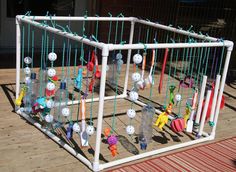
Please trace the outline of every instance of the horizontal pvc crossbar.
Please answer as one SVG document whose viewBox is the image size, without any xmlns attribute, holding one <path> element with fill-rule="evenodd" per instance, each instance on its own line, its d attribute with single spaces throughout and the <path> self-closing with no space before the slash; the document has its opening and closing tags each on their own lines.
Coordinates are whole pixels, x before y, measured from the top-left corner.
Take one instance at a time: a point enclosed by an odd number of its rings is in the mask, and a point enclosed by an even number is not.
<svg viewBox="0 0 236 172">
<path fill-rule="evenodd" d="M 19 21 L 30 24 L 35 27 L 45 30 L 49 31 L 58 35 L 69 38 L 69 39 L 85 43 L 85 44 L 96 47 L 100 49 L 102 49 L 104 44 L 104 43 L 95 42 L 95 41 L 76 35 L 75 34 L 62 31 L 59 29 L 45 25 L 42 24 L 36 21 L 32 21 L 26 18 L 22 18 L 18 17 L 18 23 Z"/>
<path fill-rule="evenodd" d="M 30 16 L 18 15 L 15 17 L 20 18 L 26 18 L 32 20 L 42 20 L 40 21 L 44 20 L 47 21 L 51 20 L 56 21 L 132 21 L 136 18 L 132 17 L 98 17 L 100 16 L 96 17 L 84 17 L 68 16 Z"/>
</svg>

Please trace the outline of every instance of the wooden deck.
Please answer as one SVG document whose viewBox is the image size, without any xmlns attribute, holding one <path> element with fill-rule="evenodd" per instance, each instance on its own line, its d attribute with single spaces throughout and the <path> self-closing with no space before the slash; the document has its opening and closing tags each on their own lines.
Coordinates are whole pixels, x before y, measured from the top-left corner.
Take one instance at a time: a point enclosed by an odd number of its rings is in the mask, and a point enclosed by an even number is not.
<svg viewBox="0 0 236 172">
<path fill-rule="evenodd" d="M 20 118 L 14 111 L 15 75 L 15 69 L 0 69 L 0 81 L 1 87 L 0 94 L 1 98 L 0 103 L 1 107 L 0 114 L 0 171 L 8 172 L 17 171 L 44 171 L 90 171 L 88 168 L 70 154 L 47 137 L 33 126 L 28 124 L 25 120 Z M 226 105 L 219 118 L 217 130 L 216 140 L 219 140 L 230 137 L 235 136 L 236 126 L 235 124 L 236 120 L 235 110 L 236 104 L 236 90 L 226 84 L 225 91 Z M 154 138 L 153 136 L 154 141 L 148 146 L 148 150 L 164 147 L 186 141 L 191 140 L 193 136 L 184 133 L 176 134 L 171 131 L 169 127 L 164 127 L 165 131 L 161 132 L 157 129 L 153 130 Z M 116 134 L 117 133 L 124 136 L 139 149 L 139 145 L 135 141 L 136 136 L 129 137 L 125 132 L 125 126 L 129 123 L 128 118 L 125 114 L 127 109 L 131 106 L 131 102 L 127 100 L 117 100 Z M 133 155 L 127 151 L 119 142 L 118 147 L 119 155 L 112 159 L 106 144 L 102 143 L 101 148 L 101 163 L 110 160 Z M 78 141 L 78 145 L 74 141 L 68 143 L 78 151 L 84 154 L 88 158 L 92 160 L 94 151 L 95 143 L 94 137 L 90 137 L 90 144 L 89 148 L 79 148 L 78 137 L 74 136 L 73 140 Z M 107 101 L 104 110 L 104 116 L 103 127 L 110 126 L 111 124 L 111 116 L 113 109 L 113 101 Z M 163 87 L 163 92 L 161 95 L 157 94 L 157 89 L 153 89 L 153 100 L 163 103 L 165 92 L 165 87 Z M 140 106 L 134 105 L 135 109 L 139 112 L 136 117 L 132 122 L 135 127 L 137 135 L 140 121 Z M 94 103 L 93 110 L 93 116 L 95 125 L 96 127 L 96 121 L 97 103 Z M 141 93 L 142 96 L 149 97 L 149 89 Z M 87 104 L 87 118 L 89 118 L 90 104 Z M 119 85 L 122 86 L 124 75 L 123 71 Z M 114 91 L 108 90 L 107 94 L 114 95 Z M 173 78 L 170 82 L 177 82 Z M 160 106 L 157 104 L 152 104 L 156 107 Z M 131 88 L 132 83 L 129 83 L 129 88 Z M 72 119 L 76 119 L 75 114 Z M 184 95 L 188 96 L 187 91 Z M 72 108 L 76 109 L 77 105 Z M 158 73 L 155 77 L 158 78 Z"/>
</svg>

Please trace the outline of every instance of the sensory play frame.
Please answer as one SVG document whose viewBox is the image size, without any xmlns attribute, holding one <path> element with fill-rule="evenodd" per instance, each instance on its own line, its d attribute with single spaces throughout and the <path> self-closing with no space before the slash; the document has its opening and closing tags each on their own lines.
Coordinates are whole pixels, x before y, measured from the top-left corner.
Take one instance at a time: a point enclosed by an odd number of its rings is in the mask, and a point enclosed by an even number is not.
<svg viewBox="0 0 236 172">
<path fill-rule="evenodd" d="M 233 42 L 215 38 L 188 30 L 186 31 L 181 28 L 175 28 L 171 26 L 167 26 L 157 23 L 132 17 L 125 17 L 121 15 L 117 17 L 90 17 L 86 16 L 80 17 L 40 16 L 18 15 L 16 18 L 16 99 L 21 101 L 24 95 L 20 90 L 23 89 L 21 79 L 21 67 L 23 57 L 22 50 L 23 38 L 25 34 L 22 35 L 22 24 L 53 34 L 57 35 L 94 48 L 99 50 L 101 56 L 94 60 L 93 65 L 98 67 L 98 59 L 101 63 L 99 81 L 100 83 L 99 96 L 81 100 L 67 100 L 66 105 L 70 106 L 76 104 L 80 104 L 80 111 L 83 111 L 83 103 L 98 102 L 97 123 L 95 135 L 89 137 L 96 137 L 94 156 L 94 160 L 91 162 L 52 132 L 33 119 L 32 115 L 26 114 L 23 106 L 18 101 L 16 104 L 16 112 L 27 120 L 53 140 L 94 171 L 98 171 L 121 164 L 180 148 L 215 139 L 217 122 L 222 102 L 223 92 L 232 50 L 233 50 Z M 176 63 L 177 64 L 179 54 L 179 61 L 184 53 L 192 54 L 196 62 L 193 61 L 184 71 L 188 70 L 189 75 L 180 79 L 181 87 L 191 87 L 192 78 L 194 78 L 195 88 L 191 95 L 193 102 L 189 104 L 190 108 L 185 108 L 190 113 L 186 118 L 184 130 L 188 132 L 197 134 L 195 140 L 190 141 L 158 149 L 147 151 L 131 156 L 101 164 L 99 159 L 101 144 L 101 135 L 104 131 L 102 126 L 104 105 L 109 101 L 119 99 L 129 99 L 136 104 L 142 107 L 147 107 L 148 102 L 138 98 L 138 92 L 149 85 L 143 81 L 140 86 L 138 82 L 145 79 L 143 78 L 146 62 L 148 62 L 146 55 L 150 50 L 152 56 L 150 73 L 148 76 L 150 80 L 150 85 L 160 92 L 165 88 L 163 78 L 166 70 L 165 67 L 168 62 L 167 58 L 171 59 L 167 70 L 168 75 L 168 83 L 171 83 L 170 73 L 172 73 L 171 66 L 171 62 L 174 61 L 173 56 L 177 56 Z M 60 21 L 87 22 L 125 22 L 130 23 L 129 40 L 127 44 L 121 39 L 119 43 L 101 42 L 97 39 L 97 34 L 90 39 L 83 35 L 84 33 L 80 36 L 61 26 L 55 27 L 55 23 Z M 117 94 L 117 80 L 113 83 L 116 88 L 116 94 L 111 96 L 105 96 L 105 90 L 107 82 L 107 71 L 108 59 L 114 51 L 121 53 L 121 51 L 127 51 L 127 57 L 125 58 L 126 64 L 123 91 L 121 94 Z M 165 31 L 172 34 L 173 39 L 170 38 L 163 42 L 143 41 L 133 42 L 136 24 Z M 154 114 L 160 114 L 160 116 L 167 116 L 167 121 L 160 122 L 163 118 L 156 122 L 153 127 L 157 126 L 162 130 L 160 123 L 165 124 L 170 120 L 176 119 L 171 114 L 173 105 L 178 106 L 178 101 L 181 101 L 181 97 L 174 95 L 173 91 L 176 87 L 170 87 L 166 92 L 170 99 L 170 103 L 163 103 L 166 107 L 162 109 L 154 108 Z M 133 68 L 132 61 L 132 52 L 138 50 L 138 52 L 133 57 L 134 63 L 142 65 L 142 76 L 138 74 L 132 75 L 132 79 L 139 88 L 128 89 L 128 83 L 131 78 L 130 69 Z M 160 82 L 158 78 L 154 83 L 153 78 L 155 71 L 156 59 L 155 57 L 164 55 L 163 62 L 160 71 L 161 71 Z M 208 66 L 208 56 L 212 56 L 211 62 L 213 67 L 219 63 L 223 70 L 221 75 L 221 70 L 216 74 L 211 71 L 211 76 L 207 76 Z M 205 119 L 207 114 L 209 104 L 211 104 L 211 113 L 210 122 L 212 127 L 210 132 L 204 132 Z M 214 79 L 214 89 L 209 89 L 205 91 L 209 87 L 208 77 Z M 204 61 L 205 67 L 201 66 L 197 69 L 194 64 L 202 63 L 201 60 L 204 55 L 207 57 Z M 80 83 L 83 77 L 77 80 L 76 73 L 73 81 L 77 82 L 77 86 L 81 88 Z M 178 132 L 184 131 L 172 123 L 173 131 Z M 175 34 L 185 36 L 187 41 L 181 40 L 175 37 Z M 132 126 L 126 130 L 129 135 L 134 133 Z M 115 78 L 119 77 L 120 71 L 119 67 L 116 67 L 117 75 Z M 143 145 L 140 145 L 142 150 L 146 150 L 147 143 Z M 116 56 L 117 66 L 119 66 L 120 57 Z M 112 145 L 110 145 L 111 152 L 115 154 L 116 147 L 112 150 Z M 82 76 L 81 66 L 77 68 L 81 74 L 77 76 Z M 140 51 L 144 51 L 143 56 L 138 56 Z M 175 77 L 177 69 L 175 64 L 175 68 L 173 77 Z M 109 140 L 109 129 L 105 135 Z M 49 55 L 49 51 L 45 48 L 44 53 Z M 91 72 L 96 71 L 96 67 L 92 67 Z M 135 70 L 138 71 L 140 66 L 136 65 Z M 202 71 L 202 75 L 198 78 L 199 71 Z M 88 65 L 81 62 L 82 67 Z M 218 54 L 219 58 L 212 58 Z M 193 126 L 193 122 L 200 125 Z M 130 112 L 129 117 L 134 118 Z M 49 118 L 45 121 L 52 122 Z M 28 60 L 23 60 L 28 66 L 27 61 Z M 154 85 L 159 85 L 159 87 L 154 87 Z M 47 22 L 52 24 L 53 25 L 46 24 Z M 90 92 L 93 93 L 93 87 Z M 89 134 L 93 135 L 94 131 Z M 196 118 L 194 116 L 196 110 Z"/>
</svg>

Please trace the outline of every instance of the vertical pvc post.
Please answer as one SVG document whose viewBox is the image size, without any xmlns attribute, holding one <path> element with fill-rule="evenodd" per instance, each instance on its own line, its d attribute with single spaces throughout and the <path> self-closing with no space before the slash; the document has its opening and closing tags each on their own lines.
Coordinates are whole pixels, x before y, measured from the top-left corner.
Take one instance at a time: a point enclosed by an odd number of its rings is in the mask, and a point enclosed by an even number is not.
<svg viewBox="0 0 236 172">
<path fill-rule="evenodd" d="M 95 150 L 94 161 L 93 166 L 93 170 L 95 171 L 99 171 L 102 169 L 99 169 L 99 161 L 100 147 L 101 141 L 102 125 L 103 117 L 104 103 L 105 91 L 106 73 L 107 62 L 109 53 L 109 49 L 107 45 L 104 45 L 103 49 L 102 50 L 102 65 L 101 78 L 100 83 L 99 100 L 98 114 L 97 123 L 96 141 Z"/>
<path fill-rule="evenodd" d="M 129 69 L 130 65 L 131 57 L 132 50 L 130 48 L 128 51 L 126 66 L 126 70 L 125 74 L 126 72 L 124 86 L 123 95 L 126 96 L 127 94 L 128 81 L 129 75 Z M 134 28 L 135 22 L 133 21 L 131 21 L 131 26 L 130 33 L 129 44 L 132 44 L 133 42 Z"/>
<path fill-rule="evenodd" d="M 214 126 L 214 121 L 213 123 L 215 111 L 217 99 L 218 94 L 219 90 L 220 81 L 221 75 L 217 75 L 215 84 L 214 89 L 214 93 L 211 109 L 210 118 L 209 122 L 210 126 Z"/>
<path fill-rule="evenodd" d="M 224 87 L 226 79 L 228 69 L 231 55 L 231 53 L 233 49 L 233 42 L 231 42 L 232 45 L 228 47 L 227 52 L 225 63 L 222 76 L 221 84 L 219 93 L 216 107 L 215 115 L 214 120 L 214 124 L 215 124 L 212 129 L 211 135 L 214 137 L 215 137 L 216 128 L 219 114 L 220 107 L 223 93 L 224 89 Z"/>
<path fill-rule="evenodd" d="M 21 52 L 21 33 L 20 24 L 18 19 L 16 16 L 16 99 L 18 98 L 20 90 L 20 58 L 21 54 L 20 56 Z"/>
<path fill-rule="evenodd" d="M 199 101 L 198 105 L 197 112 L 195 120 L 195 124 L 199 124 L 201 112 L 202 112 L 202 106 L 204 97 L 205 91 L 207 80 L 207 76 L 205 75 L 204 74 L 203 79 L 202 85 L 201 89 Z"/>
<path fill-rule="evenodd" d="M 203 112 L 201 118 L 201 120 L 198 135 L 197 133 L 197 137 L 201 137 L 202 135 L 202 134 L 204 127 L 206 116 L 208 108 L 211 95 L 211 90 L 208 90 L 207 93 L 206 99 Z"/>
</svg>

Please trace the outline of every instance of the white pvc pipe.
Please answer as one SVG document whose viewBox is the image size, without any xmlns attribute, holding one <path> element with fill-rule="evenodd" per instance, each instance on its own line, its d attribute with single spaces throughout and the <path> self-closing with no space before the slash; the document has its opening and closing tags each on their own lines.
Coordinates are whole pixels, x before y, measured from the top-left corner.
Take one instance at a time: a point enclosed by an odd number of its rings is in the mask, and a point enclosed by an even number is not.
<svg viewBox="0 0 236 172">
<path fill-rule="evenodd" d="M 200 95 L 199 101 L 198 105 L 197 112 L 195 120 L 195 124 L 199 124 L 201 112 L 202 112 L 202 106 L 204 97 L 205 91 L 207 80 L 207 76 L 205 75 L 204 74 L 203 78 L 201 90 Z"/>
<path fill-rule="evenodd" d="M 124 158 L 119 160 L 117 160 L 103 164 L 100 165 L 100 169 L 98 170 L 101 170 L 118 165 L 129 162 L 143 158 L 151 156 L 162 153 L 177 149 L 182 148 L 188 146 L 194 145 L 200 143 L 212 140 L 212 136 L 207 136 L 209 137 L 206 137 L 191 141 L 174 145 L 159 149 L 151 151 L 136 155 L 129 157 Z"/>
<path fill-rule="evenodd" d="M 126 68 L 126 72 L 124 85 L 124 89 L 123 94 L 125 95 L 127 94 L 128 80 L 129 76 L 129 72 L 131 57 L 132 50 L 130 48 L 128 51 L 127 59 Z M 129 40 L 129 44 L 132 44 L 133 42 L 134 28 L 135 22 L 132 21 L 131 23 L 130 36 Z"/>
<path fill-rule="evenodd" d="M 156 23 L 149 21 L 144 20 L 136 19 L 136 22 L 146 25 L 151 26 L 157 28 L 158 28 L 172 32 L 177 33 L 184 35 L 185 35 L 199 39 L 201 39 L 216 42 L 214 41 L 218 41 L 218 39 L 216 38 L 195 33 L 194 33 L 180 29 L 175 28 L 170 26 L 166 26 L 158 23 Z"/>
<path fill-rule="evenodd" d="M 197 135 L 199 138 L 201 136 L 204 128 L 206 117 L 206 116 L 208 109 L 210 99 L 211 95 L 211 90 L 209 90 L 208 89 L 207 94 L 204 106 L 203 112 L 201 118 L 200 124 L 199 131 Z"/>
<path fill-rule="evenodd" d="M 228 46 L 227 53 L 225 63 L 222 76 L 221 84 L 219 93 L 216 107 L 215 115 L 214 120 L 214 124 L 215 124 L 212 129 L 211 135 L 214 137 L 215 137 L 215 133 L 218 120 L 219 113 L 220 109 L 221 102 L 223 94 L 225 83 L 226 78 L 229 65 L 231 54 L 231 53 L 233 49 L 233 42 L 232 44 L 229 48 Z"/>
<path fill-rule="evenodd" d="M 18 20 L 16 18 L 16 99 L 18 98 L 20 90 L 20 61 L 21 57 L 20 59 L 21 53 L 21 35 L 20 24 Z"/>
<path fill-rule="evenodd" d="M 97 131 L 96 136 L 95 153 L 94 158 L 93 169 L 94 171 L 98 171 L 99 167 L 99 163 L 100 147 L 101 142 L 102 124 L 103 119 L 104 101 L 105 91 L 106 75 L 107 59 L 108 61 L 109 50 L 107 46 L 104 46 L 103 50 L 102 51 L 102 65 L 101 78 L 100 83 L 99 100 L 98 116 L 97 121 Z"/>
<path fill-rule="evenodd" d="M 99 101 L 99 97 L 97 97 L 92 99 L 90 98 L 91 99 L 86 99 L 85 101 L 86 103 L 95 102 Z M 81 102 L 79 100 L 75 100 L 73 101 L 69 101 L 68 100 L 67 105 L 78 104 Z M 115 96 L 108 96 L 104 97 L 104 100 L 111 100 L 115 99 Z M 121 99 L 127 97 L 122 94 L 121 95 L 117 95 L 116 98 L 117 99 Z M 63 105 L 63 103 L 60 104 Z"/>
<path fill-rule="evenodd" d="M 15 17 L 19 18 L 23 18 L 22 17 L 26 18 L 30 20 L 43 20 L 47 21 L 51 20 L 56 21 L 132 21 L 136 18 L 132 17 L 85 17 L 69 16 L 50 16 L 52 17 L 48 16 L 30 16 L 18 15 Z"/>
<path fill-rule="evenodd" d="M 90 161 L 76 151 L 66 143 L 62 140 L 56 136 L 48 130 L 44 128 L 42 128 L 41 124 L 38 123 L 28 115 L 21 111 L 23 109 L 19 109 L 17 112 L 18 114 L 24 118 L 29 122 L 32 124 L 45 134 L 50 138 L 57 143 L 66 150 L 74 156 L 81 161 L 87 166 L 91 169 L 92 169 L 92 165 Z"/>
<path fill-rule="evenodd" d="M 214 94 L 212 102 L 211 110 L 210 114 L 210 118 L 209 122 L 213 122 L 214 118 L 215 110 L 217 99 L 218 94 L 219 90 L 220 81 L 221 75 L 217 75 L 215 84 L 214 89 Z"/>
<path fill-rule="evenodd" d="M 104 44 L 105 43 L 101 43 L 94 41 L 92 41 L 86 38 L 80 37 L 82 36 L 75 35 L 72 33 L 65 32 L 60 30 L 56 28 L 54 28 L 50 26 L 42 25 L 41 23 L 34 21 L 32 21 L 26 18 L 22 18 L 18 17 L 16 18 L 22 22 L 24 22 L 30 24 L 35 27 L 45 30 L 70 39 L 73 40 L 85 43 L 85 44 L 96 47 L 100 49 L 102 49 Z"/>
<path fill-rule="evenodd" d="M 223 42 L 212 42 L 206 43 L 208 42 L 190 43 L 167 43 L 149 44 L 145 44 L 146 49 L 161 49 L 170 48 L 168 49 L 177 48 L 186 48 L 203 47 L 221 47 L 226 46 L 228 45 L 230 41 L 225 41 Z M 140 49 L 144 49 L 144 48 L 143 44 L 139 44 L 137 43 L 135 44 L 130 44 L 132 45 L 126 44 L 122 45 L 118 44 L 108 44 L 109 46 L 109 50 L 124 50 L 133 49 L 131 50 Z"/>
</svg>

